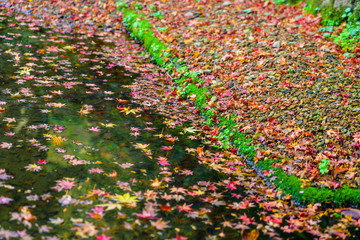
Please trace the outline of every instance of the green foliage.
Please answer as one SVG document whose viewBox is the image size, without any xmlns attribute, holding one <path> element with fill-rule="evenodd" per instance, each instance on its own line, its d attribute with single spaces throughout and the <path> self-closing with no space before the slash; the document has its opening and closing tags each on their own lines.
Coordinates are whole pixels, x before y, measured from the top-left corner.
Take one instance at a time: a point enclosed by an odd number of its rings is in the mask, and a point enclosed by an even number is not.
<svg viewBox="0 0 360 240">
<path fill-rule="evenodd" d="M 301 1 L 303 0 L 274 0 L 274 2 L 276 5 L 287 4 L 292 5 L 296 4 Z"/>
<path fill-rule="evenodd" d="M 343 21 L 344 20 L 340 17 L 341 16 L 337 14 L 335 15 L 331 10 L 330 12 L 326 12 L 326 15 L 328 16 L 324 16 L 324 17 L 321 22 L 323 25 L 328 26 L 339 26 Z"/>
<path fill-rule="evenodd" d="M 151 14 L 151 16 L 153 16 L 160 19 L 163 19 L 164 17 L 162 14 L 161 10 L 160 10 L 156 12 Z"/>
<path fill-rule="evenodd" d="M 337 26 L 346 19 L 342 18 L 342 16 L 345 12 L 343 9 L 339 10 L 333 7 L 331 3 L 327 5 L 323 4 L 322 0 L 308 0 L 306 3 L 305 10 L 315 15 L 319 13 L 321 14 L 322 22 L 325 26 Z"/>
<path fill-rule="evenodd" d="M 212 109 L 208 109 L 210 110 L 206 111 L 204 115 L 207 117 L 211 117 L 215 115 L 214 110 Z"/>
<path fill-rule="evenodd" d="M 333 212 L 333 216 L 338 219 L 341 219 L 343 216 L 340 214 L 335 212 L 334 214 Z"/>
<path fill-rule="evenodd" d="M 134 4 L 134 9 L 137 10 L 141 10 L 142 8 L 142 4 L 139 2 L 138 2 Z"/>
<path fill-rule="evenodd" d="M 276 185 L 280 188 L 286 193 L 291 194 L 293 199 L 301 203 L 306 203 L 311 202 L 313 203 L 318 202 L 323 203 L 330 202 L 334 197 L 334 192 L 328 188 L 320 189 L 316 187 L 308 187 L 303 189 L 301 186 L 301 180 L 297 177 L 293 175 L 289 175 L 278 169 L 276 169 L 273 175 L 277 177 L 274 181 Z"/>
<path fill-rule="evenodd" d="M 292 198 L 301 203 L 305 204 L 310 202 L 314 203 L 317 202 L 325 204 L 331 202 L 335 204 L 335 206 L 354 205 L 359 206 L 360 202 L 359 196 L 360 190 L 351 188 L 347 186 L 334 190 L 326 188 L 309 187 L 305 188 L 301 188 L 301 180 L 293 175 L 288 175 L 280 170 L 276 170 L 274 174 L 278 178 L 274 181 L 277 186 L 281 188 L 284 192 L 292 195 Z"/>
<path fill-rule="evenodd" d="M 259 161 L 256 166 L 260 168 L 261 169 L 267 170 L 271 169 L 272 164 L 278 161 L 279 160 L 273 159 L 265 159 L 267 160 Z"/>
<path fill-rule="evenodd" d="M 335 43 L 342 47 L 345 51 L 350 51 L 350 52 L 358 45 L 360 36 L 360 23 L 358 14 L 359 8 L 360 7 L 356 7 L 353 11 L 349 11 L 345 14 L 344 14 L 347 19 L 346 27 L 343 30 L 339 35 L 333 37 Z M 347 55 L 350 56 L 352 55 Z"/>
<path fill-rule="evenodd" d="M 332 33 L 334 29 L 334 25 L 328 25 L 330 26 L 325 26 L 319 29 L 319 31 L 320 31 L 324 32 L 324 36 L 326 33 Z"/>
<path fill-rule="evenodd" d="M 320 13 L 324 27 L 318 29 L 323 32 L 325 37 L 331 37 L 335 43 L 347 52 L 352 52 L 359 42 L 360 38 L 360 10 L 358 6 L 353 9 L 349 7 L 344 7 L 340 8 L 340 10 L 333 7 L 333 1 L 330 1 L 328 5 L 324 5 L 322 0 L 307 0 L 306 3 L 305 10 L 315 15 Z M 277 5 L 286 4 L 296 4 L 301 0 L 273 0 Z M 335 35 L 333 32 L 335 26 L 339 26 L 339 25 L 346 20 L 346 26 L 340 34 Z M 349 57 L 353 57 L 354 55 L 349 53 L 345 53 L 344 56 Z"/>
<path fill-rule="evenodd" d="M 210 127 L 213 123 L 213 119 L 211 118 L 207 118 L 204 123 L 206 126 Z"/>
<path fill-rule="evenodd" d="M 328 173 L 329 170 L 328 167 L 330 163 L 330 160 L 324 159 L 322 159 L 319 165 L 319 170 L 321 174 L 325 174 Z"/>
<path fill-rule="evenodd" d="M 244 13 L 249 14 L 252 12 L 251 9 L 247 9 L 243 10 Z"/>
<path fill-rule="evenodd" d="M 161 32 L 167 32 L 168 27 L 157 27 L 158 28 L 155 28 Z"/>
<path fill-rule="evenodd" d="M 236 123 L 234 121 L 235 118 L 235 114 L 233 114 L 229 117 L 231 118 L 220 117 L 219 124 L 222 128 L 231 130 L 231 132 L 233 132 L 234 128 L 236 125 Z"/>
<path fill-rule="evenodd" d="M 257 153 L 253 150 L 255 146 L 250 145 L 251 139 L 247 138 L 245 134 L 237 131 L 233 133 L 233 142 L 235 147 L 237 147 L 241 155 L 247 156 L 248 159 L 253 160 L 253 159 L 256 154 Z"/>
<path fill-rule="evenodd" d="M 325 26 L 319 29 L 323 31 L 325 37 L 331 37 L 336 44 L 340 46 L 344 50 L 348 52 L 353 51 L 356 46 L 359 42 L 360 34 L 359 7 L 351 8 L 342 8 L 340 11 L 330 6 L 322 6 L 320 0 L 308 0 L 305 9 L 309 12 L 316 14 L 321 13 L 322 23 Z M 334 26 L 338 26 L 346 20 L 346 26 L 341 33 L 336 35 L 332 32 L 334 31 Z M 351 54 L 347 54 L 347 53 L 343 55 L 349 57 L 354 56 Z"/>
<path fill-rule="evenodd" d="M 340 17 L 346 20 L 347 19 L 352 15 L 352 9 L 350 8 L 346 8 L 343 15 Z"/>
<path fill-rule="evenodd" d="M 157 9 L 155 4 L 151 4 L 150 3 L 149 8 L 151 11 L 156 11 L 156 9 Z"/>
<path fill-rule="evenodd" d="M 127 8 L 128 7 L 126 3 L 124 1 L 120 0 L 119 0 L 116 2 L 117 10 L 117 11 L 121 11 Z"/>
<path fill-rule="evenodd" d="M 126 8 L 121 8 L 123 12 L 123 23 L 126 25 L 130 32 L 131 36 L 137 39 L 142 42 L 157 64 L 162 65 L 164 64 L 164 56 L 167 46 L 157 38 L 155 37 L 150 24 L 148 21 L 142 19 L 140 15 Z"/>
</svg>

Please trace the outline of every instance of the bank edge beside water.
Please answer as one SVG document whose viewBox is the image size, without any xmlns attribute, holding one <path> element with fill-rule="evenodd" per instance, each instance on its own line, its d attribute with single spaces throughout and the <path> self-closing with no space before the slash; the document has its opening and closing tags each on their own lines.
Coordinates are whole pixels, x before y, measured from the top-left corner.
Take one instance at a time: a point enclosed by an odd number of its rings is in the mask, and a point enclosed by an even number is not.
<svg viewBox="0 0 360 240">
<path fill-rule="evenodd" d="M 273 162 L 280 162 L 282 159 L 273 159 L 269 158 L 266 160 L 254 162 L 254 157 L 256 153 L 254 145 L 250 145 L 250 141 L 245 134 L 240 132 L 235 128 L 236 124 L 233 120 L 235 116 L 228 118 L 221 118 L 216 124 L 212 117 L 215 113 L 216 109 L 207 109 L 207 103 L 215 100 L 208 87 L 203 86 L 203 81 L 197 76 L 201 73 L 193 71 L 183 63 L 178 63 L 177 58 L 170 53 L 166 44 L 154 36 L 150 22 L 130 8 L 126 3 L 119 1 L 117 11 L 121 12 L 123 16 L 122 22 L 128 30 L 131 36 L 143 44 L 153 60 L 170 74 L 175 70 L 181 73 L 181 78 L 175 79 L 176 87 L 173 91 L 183 97 L 187 97 L 194 96 L 194 103 L 206 119 L 204 125 L 213 128 L 219 128 L 220 132 L 215 138 L 222 143 L 221 148 L 228 150 L 232 149 L 237 151 L 239 155 L 245 157 L 247 161 L 262 177 L 265 170 L 272 173 L 266 177 L 280 190 L 285 194 L 290 194 L 295 202 L 302 204 L 314 203 L 331 204 L 338 206 L 351 206 L 355 207 L 360 206 L 360 188 L 351 188 L 345 185 L 341 188 L 335 189 L 310 187 L 302 188 L 302 180 L 294 175 L 289 175 L 285 173 L 279 168 L 272 167 Z"/>
</svg>

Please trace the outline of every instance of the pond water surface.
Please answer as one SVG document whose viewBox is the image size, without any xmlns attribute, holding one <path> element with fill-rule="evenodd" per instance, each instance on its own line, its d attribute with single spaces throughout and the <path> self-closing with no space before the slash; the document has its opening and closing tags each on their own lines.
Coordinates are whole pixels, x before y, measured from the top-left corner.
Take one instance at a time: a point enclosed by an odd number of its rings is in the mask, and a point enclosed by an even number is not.
<svg viewBox="0 0 360 240">
<path fill-rule="evenodd" d="M 128 71 L 122 66 L 112 64 L 99 47 L 115 48 L 112 44 L 104 41 L 101 36 L 89 38 L 83 35 L 70 36 L 23 21 L 19 22 L 7 16 L 1 16 L 0 42 L 2 47 L 0 60 L 1 68 L 1 157 L 0 222 L 2 228 L 10 231 L 9 236 L 16 237 L 27 234 L 35 237 L 55 235 L 63 239 L 94 237 L 102 229 L 107 230 L 119 238 L 146 237 L 149 231 L 132 231 L 132 223 L 137 217 L 133 213 L 142 213 L 143 203 L 135 207 L 135 203 L 143 198 L 141 192 L 145 192 L 162 167 L 166 171 L 167 160 L 161 165 L 154 164 L 152 155 L 167 154 L 172 163 L 192 171 L 197 165 L 196 159 L 184 151 L 185 147 L 191 147 L 192 140 L 185 140 L 170 151 L 161 149 L 162 145 L 172 147 L 172 141 L 154 139 L 156 134 L 162 134 L 169 139 L 173 131 L 164 130 L 163 117 L 150 112 L 145 112 L 133 104 L 126 104 L 131 113 L 123 113 L 117 109 L 118 99 L 125 101 L 130 99 L 130 90 L 122 87 L 132 82 L 139 74 Z M 203 176 L 218 178 L 216 173 L 201 167 L 193 176 L 180 175 L 172 179 L 172 185 L 184 186 L 196 183 Z M 123 205 L 129 204 L 129 210 L 108 198 L 105 196 L 118 194 L 122 196 L 131 191 L 131 197 L 129 201 L 124 200 Z M 130 129 L 138 128 L 144 130 L 140 137 L 131 137 Z M 112 207 L 99 206 L 105 203 L 116 203 L 114 211 L 108 209 Z M 190 221 L 180 223 L 189 228 Z M 147 148 L 145 142 L 151 142 L 151 148 Z M 152 216 L 143 218 L 158 219 Z M 123 226 L 127 222 L 127 231 Z M 105 214 L 108 210 L 112 214 Z M 126 212 L 130 217 L 126 218 Z"/>
</svg>

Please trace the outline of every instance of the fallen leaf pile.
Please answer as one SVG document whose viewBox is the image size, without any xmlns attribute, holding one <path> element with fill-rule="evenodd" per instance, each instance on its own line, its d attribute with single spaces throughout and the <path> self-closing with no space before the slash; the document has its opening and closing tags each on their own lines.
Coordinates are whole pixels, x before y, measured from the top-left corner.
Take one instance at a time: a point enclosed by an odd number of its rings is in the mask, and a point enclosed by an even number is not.
<svg viewBox="0 0 360 240">
<path fill-rule="evenodd" d="M 260 145 L 256 161 L 261 161 L 268 157 L 281 159 L 281 162 L 273 165 L 288 173 L 310 181 L 311 185 L 336 189 L 345 185 L 357 188 L 360 183 L 360 176 L 358 171 L 360 143 L 359 137 L 360 131 L 359 120 L 360 104 L 358 99 L 359 93 L 359 67 L 357 58 L 346 58 L 342 56 L 342 51 L 318 32 L 320 19 L 305 13 L 297 6 L 278 6 L 268 1 L 140 1 L 142 8 L 138 12 L 143 13 L 152 24 L 157 37 L 168 43 L 172 53 L 179 58 L 177 62 L 185 62 L 190 69 L 202 73 L 198 76 L 204 81 L 199 87 L 209 86 L 213 97 L 207 100 L 207 108 L 215 110 L 214 120 L 235 114 L 238 130 L 247 134 L 252 140 L 252 145 Z M 323 159 L 330 160 L 328 175 L 320 174 L 319 165 Z M 155 17 L 153 11 L 161 11 L 162 17 Z M 176 79 L 181 73 L 175 71 L 171 76 Z"/>
</svg>

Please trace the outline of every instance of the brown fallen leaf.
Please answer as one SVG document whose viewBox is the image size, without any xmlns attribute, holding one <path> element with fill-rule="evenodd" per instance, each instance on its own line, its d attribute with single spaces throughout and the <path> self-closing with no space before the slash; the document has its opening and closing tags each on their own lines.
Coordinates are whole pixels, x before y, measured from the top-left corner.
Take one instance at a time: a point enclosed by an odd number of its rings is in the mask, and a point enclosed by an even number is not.
<svg viewBox="0 0 360 240">
<path fill-rule="evenodd" d="M 118 103 L 121 104 L 125 104 L 129 103 L 129 100 L 117 99 Z"/>
<path fill-rule="evenodd" d="M 286 65 L 287 63 L 287 59 L 283 56 L 282 55 L 279 61 L 280 64 L 282 65 Z"/>
</svg>

